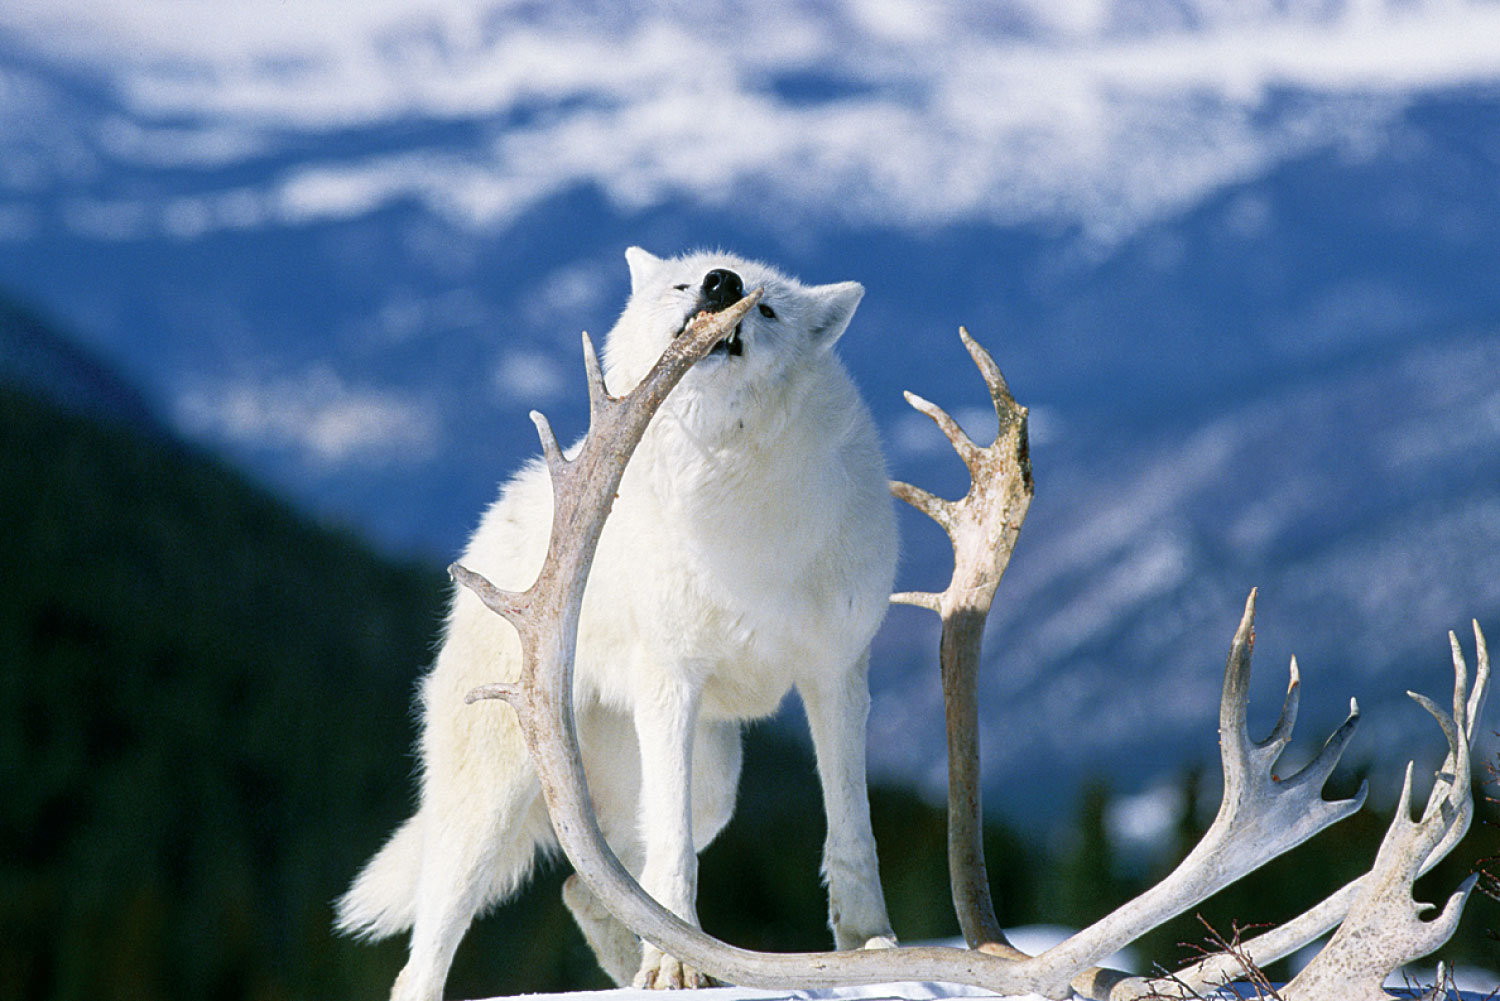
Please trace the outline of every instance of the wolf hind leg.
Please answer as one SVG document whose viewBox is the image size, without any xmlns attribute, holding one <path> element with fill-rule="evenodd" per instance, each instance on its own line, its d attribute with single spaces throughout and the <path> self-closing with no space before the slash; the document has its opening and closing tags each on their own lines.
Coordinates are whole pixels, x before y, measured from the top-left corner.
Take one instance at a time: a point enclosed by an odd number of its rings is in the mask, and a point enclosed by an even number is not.
<svg viewBox="0 0 1500 1001">
<path fill-rule="evenodd" d="M 565 904 L 578 925 L 601 967 L 617 986 L 628 986 L 639 968 L 641 952 L 640 940 L 609 912 L 576 873 L 569 876 L 563 885 L 562 896 Z"/>
<path fill-rule="evenodd" d="M 393 986 L 391 1001 L 441 1001 L 446 978 L 458 946 L 476 914 L 490 904 L 509 897 L 531 872 L 537 854 L 538 814 L 545 825 L 545 813 L 534 778 L 523 773 L 489 785 L 490 796 L 483 796 L 485 783 L 433 782 L 431 773 L 420 813 L 425 824 L 408 960 Z"/>
<path fill-rule="evenodd" d="M 422 861 L 408 961 L 398 977 L 391 995 L 392 1001 L 441 1001 L 446 979 L 459 944 L 476 915 L 489 905 L 511 896 L 531 871 L 536 857 L 536 847 L 526 828 L 531 825 L 495 823 L 481 838 L 453 836 L 452 828 L 435 837 L 430 837 Z"/>
<path fill-rule="evenodd" d="M 424 854 L 408 961 L 397 978 L 391 994 L 392 1001 L 441 1001 L 444 984 L 458 945 L 483 902 L 484 884 L 489 881 L 483 844 L 451 845 L 430 844 Z"/>
</svg>

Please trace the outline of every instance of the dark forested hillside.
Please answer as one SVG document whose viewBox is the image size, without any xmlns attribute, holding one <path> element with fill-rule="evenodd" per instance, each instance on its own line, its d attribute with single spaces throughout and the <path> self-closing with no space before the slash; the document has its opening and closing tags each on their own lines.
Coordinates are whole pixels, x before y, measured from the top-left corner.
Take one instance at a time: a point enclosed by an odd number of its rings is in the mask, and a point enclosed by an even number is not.
<svg viewBox="0 0 1500 1001">
<path fill-rule="evenodd" d="M 53 325 L 27 307 L 0 292 L 0 381 L 21 384 L 66 410 L 129 425 L 137 431 L 159 437 L 163 433 L 143 396 L 104 364 L 57 331 Z"/>
<path fill-rule="evenodd" d="M 377 561 L 351 539 L 310 526 L 218 465 L 113 426 L 97 426 L 9 390 L 0 395 L 0 573 L 7 599 L 0 607 L 0 769 L 0 986 L 5 997 L 297 997 L 306 986 L 356 988 L 367 974 L 371 997 L 386 976 L 370 958 L 328 941 L 328 901 L 371 844 L 370 825 L 401 812 L 407 799 L 408 692 L 438 618 L 442 597 L 436 572 Z"/>
</svg>

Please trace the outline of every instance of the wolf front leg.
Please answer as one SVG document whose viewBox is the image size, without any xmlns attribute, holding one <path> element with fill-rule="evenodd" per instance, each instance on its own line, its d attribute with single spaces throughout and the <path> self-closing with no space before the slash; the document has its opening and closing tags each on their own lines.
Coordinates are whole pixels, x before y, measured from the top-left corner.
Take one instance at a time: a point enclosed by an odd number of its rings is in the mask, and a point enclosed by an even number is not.
<svg viewBox="0 0 1500 1001">
<path fill-rule="evenodd" d="M 829 892 L 830 922 L 838 949 L 891 947 L 896 944 L 883 899 L 869 809 L 866 772 L 866 736 L 870 700 L 867 677 L 867 653 L 853 664 L 827 675 L 815 675 L 798 683 L 811 731 L 823 794 L 827 824 L 823 869 Z"/>
<path fill-rule="evenodd" d="M 644 844 L 645 860 L 640 882 L 647 893 L 683 920 L 697 927 L 696 901 L 697 863 L 692 824 L 693 753 L 700 696 L 698 685 L 679 676 L 649 678 L 633 710 L 641 761 L 641 794 L 639 804 L 639 828 Z M 636 988 L 690 988 L 710 986 L 710 978 L 643 941 L 640 968 L 633 983 Z"/>
</svg>

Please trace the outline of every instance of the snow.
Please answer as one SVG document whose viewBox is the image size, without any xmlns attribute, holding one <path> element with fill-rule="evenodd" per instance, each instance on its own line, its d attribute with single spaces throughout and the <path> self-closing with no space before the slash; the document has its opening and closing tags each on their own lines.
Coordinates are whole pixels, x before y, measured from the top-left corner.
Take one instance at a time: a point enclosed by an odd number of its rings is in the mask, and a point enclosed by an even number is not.
<svg viewBox="0 0 1500 1001">
<path fill-rule="evenodd" d="M 938 1001 L 942 999 L 975 997 L 992 998 L 1001 996 L 979 989 L 962 985 L 931 982 L 904 982 L 857 987 L 819 990 L 766 990 L 736 987 L 674 992 L 671 1001 Z M 661 992 L 631 989 L 586 992 L 525 995 L 526 1001 L 663 1001 Z M 1225 990 L 1210 996 L 1252 998 L 1256 995 L 1247 985 L 1242 985 L 1238 995 Z M 1461 1001 L 1484 1001 L 1486 994 L 1480 990 L 1463 989 L 1460 995 Z M 1039 994 L 1009 996 L 1005 1001 L 1045 1001 Z"/>
<path fill-rule="evenodd" d="M 454 0 L 386 0 L 353 6 L 332 0 L 185 5 L 176 0 L 24 2 L 0 6 L 0 35 L 33 56 L 74 65 L 107 80 L 125 107 L 77 138 L 123 160 L 144 164 L 213 167 L 264 157 L 292 134 L 330 134 L 417 118 L 484 123 L 493 141 L 415 156 L 400 150 L 325 157 L 254 190 L 215 193 L 255 202 L 255 224 L 352 218 L 411 197 L 462 225 L 501 229 L 558 193 L 592 184 L 627 211 L 683 197 L 719 208 L 748 188 L 773 192 L 793 209 L 834 205 L 857 221 L 920 227 L 962 219 L 1075 221 L 1105 244 L 1308 149 L 1358 148 L 1397 116 L 1411 94 L 1500 80 L 1500 6 L 1481 2 L 1230 6 L 1210 0 L 1167 6 L 1093 0 L 1020 4 L 1008 18 L 972 14 L 958 4 L 937 5 L 916 22 L 898 5 L 766 4 L 747 20 L 730 3 L 622 16 L 607 5 L 560 4 L 549 14 Z M 27 80 L 0 75 L 0 121 L 40 119 Z M 134 234 L 170 229 L 159 204 L 114 205 L 110 233 L 129 216 Z M 1312 98 L 1283 109 L 1272 98 L 1289 89 Z M 238 220 L 210 212 L 200 223 L 228 229 Z M 111 208 L 89 202 L 79 208 L 86 221 Z"/>
<path fill-rule="evenodd" d="M 738 987 L 717 988 L 672 993 L 674 999 L 700 1001 L 934 1001 L 938 999 L 970 997 L 999 997 L 991 992 L 969 986 L 931 982 L 905 982 L 857 987 L 814 990 L 767 990 Z M 657 991 L 628 989 L 586 992 L 526 995 L 527 1001 L 661 1001 L 663 995 Z M 1012 1001 L 1043 1001 L 1039 995 L 1016 996 Z"/>
<path fill-rule="evenodd" d="M 822 989 L 765 989 L 730 987 L 672 993 L 672 1001 L 940 1001 L 952 998 L 1003 998 L 1007 1001 L 1045 1001 L 1040 995 L 1032 994 L 1004 996 L 976 987 L 959 984 L 913 981 L 851 987 Z M 1035 956 L 1065 939 L 1075 931 L 1061 926 L 1034 925 L 1006 930 L 1007 937 L 1019 949 Z M 525 1001 L 664 1001 L 661 992 L 621 988 L 601 991 L 524 995 Z M 1454 975 L 1459 1001 L 1490 1001 L 1500 981 L 1500 974 L 1471 967 L 1460 967 Z M 1434 980 L 1434 967 L 1418 963 L 1390 977 L 1386 988 L 1399 991 L 1409 984 L 1428 984 Z M 1128 948 L 1107 957 L 1100 965 L 1135 973 L 1143 973 L 1138 958 Z M 1210 998 L 1253 998 L 1257 996 L 1247 983 L 1231 989 L 1205 995 Z M 1302 961 L 1294 964 L 1299 969 L 1319 947 L 1320 943 L 1309 946 Z M 918 944 L 962 947 L 958 940 Z"/>
</svg>

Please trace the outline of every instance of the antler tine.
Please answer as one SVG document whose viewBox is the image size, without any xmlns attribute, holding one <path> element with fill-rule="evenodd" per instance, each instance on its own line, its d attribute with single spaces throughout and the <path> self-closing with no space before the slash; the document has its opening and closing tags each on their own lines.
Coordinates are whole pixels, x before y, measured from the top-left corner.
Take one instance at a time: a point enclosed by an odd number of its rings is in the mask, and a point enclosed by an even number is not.
<svg viewBox="0 0 1500 1001">
<path fill-rule="evenodd" d="M 590 422 L 591 426 L 602 419 L 606 407 L 617 400 L 608 393 L 597 353 L 588 332 L 583 330 L 581 337 L 589 396 Z"/>
<path fill-rule="evenodd" d="M 1475 721 L 1482 716 L 1488 692 L 1488 684 L 1490 679 L 1491 667 L 1486 640 L 1477 620 L 1471 620 L 1476 646 L 1476 673 L 1467 708 L 1467 738 L 1472 741 Z M 1456 652 L 1456 666 L 1462 663 L 1463 654 L 1454 637 L 1453 647 Z"/>
<path fill-rule="evenodd" d="M 1473 806 L 1468 765 L 1476 715 L 1483 710 L 1489 679 L 1487 653 L 1477 641 L 1479 665 L 1465 703 L 1464 692 L 1468 683 L 1461 648 L 1455 650 L 1454 714 L 1450 720 L 1428 699 L 1416 697 L 1440 723 L 1449 744 L 1448 756 L 1436 779 L 1423 812 L 1423 822 L 1441 830 L 1441 835 L 1427 851 L 1414 875 L 1419 877 L 1432 869 L 1462 838 L 1472 822 Z M 1299 916 L 1241 945 L 1240 954 L 1260 967 L 1292 953 L 1318 938 L 1343 920 L 1358 897 L 1374 879 L 1369 873 L 1351 882 Z M 1195 991 L 1216 987 L 1244 973 L 1240 959 L 1224 952 L 1202 958 L 1174 975 L 1170 982 L 1157 978 L 1131 978 L 1114 985 L 1108 996 L 1111 1001 L 1126 1001 L 1158 995 L 1178 984 Z M 1396 820 L 1409 816 L 1411 791 L 1407 786 Z"/>
<path fill-rule="evenodd" d="M 1471 779 L 1468 773 L 1467 741 L 1459 736 L 1464 730 L 1462 701 L 1456 695 L 1455 702 L 1458 707 L 1454 715 L 1446 714 L 1434 701 L 1419 693 L 1408 691 L 1407 695 L 1429 713 L 1440 726 L 1449 745 L 1449 753 L 1434 780 L 1440 785 L 1445 784 L 1463 796 Z M 1434 810 L 1449 801 L 1452 795 L 1432 796 L 1423 812 L 1424 817 L 1431 815 Z"/>
<path fill-rule="evenodd" d="M 1231 733 L 1235 739 L 1234 747 L 1240 747 L 1249 743 L 1247 726 L 1250 667 L 1255 639 L 1254 625 L 1258 590 L 1252 588 L 1247 598 L 1240 622 L 1232 641 L 1226 667 L 1220 707 L 1220 723 L 1221 741 Z"/>
<path fill-rule="evenodd" d="M 528 413 L 537 430 L 545 461 L 554 478 L 558 477 L 568 462 L 564 457 L 554 432 L 547 417 L 539 411 L 533 410 Z"/>
<path fill-rule="evenodd" d="M 910 505 L 929 517 L 950 534 L 950 542 L 955 524 L 957 505 L 953 502 L 940 497 L 912 484 L 894 480 L 889 482 L 889 488 L 892 495 Z"/>
<path fill-rule="evenodd" d="M 959 331 L 961 340 L 976 365 L 980 370 L 989 389 L 997 410 L 1004 417 L 1004 411 L 1015 410 L 1016 402 L 1001 371 L 990 353 L 973 339 L 966 327 L 960 326 Z"/>
<path fill-rule="evenodd" d="M 934 421 L 972 472 L 981 450 L 961 427 L 943 408 L 912 392 L 906 391 L 903 395 L 911 406 Z"/>
<path fill-rule="evenodd" d="M 449 565 L 448 571 L 450 578 L 472 591 L 491 610 L 500 615 L 517 628 L 521 628 L 525 622 L 529 608 L 529 592 L 520 593 L 499 588 L 481 575 L 471 571 L 459 563 Z"/>
<path fill-rule="evenodd" d="M 1468 735 L 1472 717 L 1469 706 L 1468 668 L 1465 657 L 1454 632 L 1450 630 L 1449 635 L 1454 677 L 1451 715 L 1444 713 L 1429 699 L 1417 693 L 1408 691 L 1408 695 L 1429 711 L 1443 728 L 1450 747 L 1449 759 L 1457 754 L 1458 746 Z M 1451 726 L 1456 733 L 1448 732 Z"/>
<path fill-rule="evenodd" d="M 524 690 L 520 684 L 501 682 L 479 686 L 468 692 L 464 698 L 465 704 L 472 704 L 476 702 L 491 699 L 498 700 L 513 704 L 518 700 L 524 697 Z"/>
<path fill-rule="evenodd" d="M 890 602 L 894 604 L 904 604 L 929 610 L 941 615 L 942 609 L 942 595 L 931 592 L 919 591 L 893 593 L 890 597 Z"/>
<path fill-rule="evenodd" d="M 1296 721 L 1300 704 L 1300 673 L 1296 656 L 1290 659 L 1288 686 L 1281 711 L 1276 724 L 1271 733 L 1259 746 L 1268 749 L 1273 756 L 1278 756 L 1288 743 Z"/>
<path fill-rule="evenodd" d="M 1280 780 L 1283 787 L 1292 788 L 1305 786 L 1319 791 L 1337 766 L 1347 745 L 1353 737 L 1361 716 L 1357 701 L 1351 697 L 1349 713 L 1344 721 L 1327 740 L 1315 758 L 1294 774 Z M 1364 801 L 1367 791 L 1367 783 L 1363 783 L 1352 800 L 1342 802 L 1355 804 L 1350 812 L 1356 812 Z"/>
</svg>

